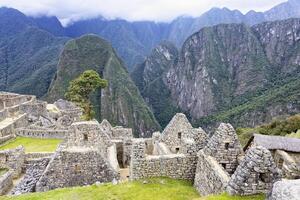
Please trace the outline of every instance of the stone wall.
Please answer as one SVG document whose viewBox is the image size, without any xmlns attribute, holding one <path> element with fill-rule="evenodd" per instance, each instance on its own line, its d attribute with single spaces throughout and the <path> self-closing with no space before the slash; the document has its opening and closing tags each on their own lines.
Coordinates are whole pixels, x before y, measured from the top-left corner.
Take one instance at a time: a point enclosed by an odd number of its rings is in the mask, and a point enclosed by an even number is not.
<svg viewBox="0 0 300 200">
<path fill-rule="evenodd" d="M 38 152 L 34 152 L 32 153 L 26 153 L 25 155 L 25 159 L 26 161 L 34 159 L 47 158 L 49 158 L 53 156 L 55 154 L 53 153 L 48 153 Z"/>
<path fill-rule="evenodd" d="M 68 133 L 68 131 L 67 130 L 63 130 L 45 129 L 38 130 L 34 129 L 23 128 L 19 128 L 15 130 L 15 134 L 18 136 L 26 137 L 37 138 L 51 138 L 60 139 L 64 139 Z"/>
<path fill-rule="evenodd" d="M 129 139 L 134 137 L 133 136 L 132 129 L 130 128 L 124 128 L 121 126 L 115 126 L 117 127 L 113 127 L 112 130 L 112 139 L 127 139 L 125 138 Z"/>
<path fill-rule="evenodd" d="M 250 195 L 255 194 L 266 193 L 272 188 L 272 184 L 277 181 L 281 178 L 280 170 L 277 168 L 275 163 L 269 150 L 265 148 L 260 146 L 256 146 L 249 149 L 246 154 L 244 158 L 234 173 L 231 177 L 227 187 L 227 192 L 232 195 Z"/>
<path fill-rule="evenodd" d="M 67 187 L 88 185 L 93 184 L 96 182 L 109 182 L 115 179 L 119 179 L 118 173 L 112 169 L 112 168 L 99 152 L 95 150 L 82 149 L 78 148 L 73 150 L 66 150 L 58 151 L 52 159 L 49 164 L 44 173 L 38 182 L 36 186 L 36 191 L 40 192 L 42 191 L 46 191 L 57 188 Z"/>
<path fill-rule="evenodd" d="M 142 139 L 138 141 L 133 142 L 132 153 L 130 168 L 130 179 L 138 179 L 152 177 L 159 177 L 163 176 L 178 179 L 194 180 L 195 172 L 196 171 L 197 157 L 196 156 L 192 156 L 181 154 L 162 155 L 158 156 L 151 155 L 146 155 L 146 148 L 145 143 Z"/>
<path fill-rule="evenodd" d="M 207 144 L 203 150 L 205 154 L 214 157 L 229 174 L 233 174 L 235 170 L 239 163 L 238 164 L 239 159 L 243 156 L 243 152 L 242 147 L 239 141 L 236 133 L 233 127 L 229 124 L 221 123 L 220 125 L 212 137 L 209 139 Z"/>
<path fill-rule="evenodd" d="M 201 128 L 200 127 L 198 128 L 194 128 L 186 130 L 183 133 L 183 138 L 190 138 L 194 140 L 197 150 L 196 150 L 197 152 L 205 147 L 209 138 L 208 134 Z"/>
<path fill-rule="evenodd" d="M 0 137 L 0 144 L 3 144 L 13 138 L 14 138 L 14 135 L 6 135 L 8 136 Z"/>
<path fill-rule="evenodd" d="M 5 120 L 3 119 L 7 118 L 8 114 L 6 109 L 2 109 L 4 110 L 0 110 L 0 121 Z"/>
<path fill-rule="evenodd" d="M 46 115 L 47 111 L 47 102 L 41 101 L 31 101 L 31 102 L 24 104 L 20 105 L 20 111 L 23 113 L 27 113 L 31 115 L 38 116 Z"/>
<path fill-rule="evenodd" d="M 193 128 L 192 126 L 184 114 L 180 113 L 177 113 L 172 119 L 166 127 L 162 133 L 161 140 L 161 142 L 164 142 L 174 154 L 177 150 L 176 149 L 181 147 L 181 140 L 185 131 Z"/>
<path fill-rule="evenodd" d="M 9 171 L 7 172 L 1 176 L 0 177 L 0 195 L 3 195 L 7 193 L 9 189 L 13 186 L 13 172 L 11 171 Z"/>
<path fill-rule="evenodd" d="M 20 182 L 14 187 L 11 193 L 13 195 L 17 195 L 31 192 L 35 192 L 36 184 L 42 175 L 49 162 L 49 158 L 41 158 L 43 159 L 32 160 L 28 165 L 24 176 Z"/>
<path fill-rule="evenodd" d="M 287 152 L 280 150 L 276 150 L 273 157 L 277 167 L 282 170 L 282 175 L 284 178 L 291 179 L 296 179 L 300 178 L 300 160 L 299 161 L 296 160 L 295 157 L 299 157 L 299 159 L 300 159 L 300 155 L 299 153 L 295 153 Z"/>
<path fill-rule="evenodd" d="M 3 137 L 9 135 L 14 135 L 14 132 L 15 128 L 26 126 L 28 123 L 27 124 L 26 114 L 22 114 L 24 115 L 19 115 L 19 116 L 12 119 L 5 124 L 1 126 L 0 127 L 0 137 Z"/>
<path fill-rule="evenodd" d="M 68 134 L 67 133 L 66 142 L 67 147 L 71 147 L 76 146 L 81 147 L 85 147 L 98 149 L 101 153 L 104 158 L 106 156 L 107 148 L 113 144 L 111 140 L 107 134 L 101 131 L 101 127 L 100 124 L 96 121 L 85 121 L 83 122 L 79 122 L 73 123 Z"/>
<path fill-rule="evenodd" d="M 22 171 L 22 167 L 24 163 L 25 159 L 25 151 L 23 147 L 24 146 L 19 146 L 18 148 L 0 151 L 0 168 L 5 168 L 10 169 L 13 173 L 13 177 L 16 178 L 20 175 Z"/>
<path fill-rule="evenodd" d="M 202 195 L 217 194 L 222 193 L 225 189 L 230 178 L 230 176 L 221 165 L 217 162 L 215 158 L 204 154 L 205 153 L 201 150 L 198 154 L 198 160 L 195 178 L 194 181 L 194 186 L 201 196 Z"/>
</svg>

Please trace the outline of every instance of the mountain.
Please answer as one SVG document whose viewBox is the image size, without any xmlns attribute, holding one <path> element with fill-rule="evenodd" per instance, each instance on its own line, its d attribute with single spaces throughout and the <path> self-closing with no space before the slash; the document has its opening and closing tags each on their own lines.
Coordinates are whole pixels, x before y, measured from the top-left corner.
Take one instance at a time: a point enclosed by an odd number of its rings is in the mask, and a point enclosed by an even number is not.
<svg viewBox="0 0 300 200">
<path fill-rule="evenodd" d="M 54 35 L 54 36 L 58 36 L 63 37 L 61 36 L 66 36 L 65 30 L 61 23 L 60 22 L 57 17 L 51 16 L 50 17 L 46 16 L 41 16 L 37 17 L 31 17 L 29 18 L 33 21 L 34 25 L 41 29 L 46 31 Z"/>
<path fill-rule="evenodd" d="M 30 23 L 31 25 L 48 32 L 56 36 L 65 36 L 75 38 L 87 34 L 93 33 L 111 42 L 113 46 L 129 71 L 133 70 L 136 64 L 142 63 L 146 56 L 150 54 L 152 49 L 163 41 L 166 40 L 171 42 L 180 48 L 188 37 L 199 30 L 204 27 L 225 23 L 244 23 L 251 26 L 265 21 L 270 21 L 279 20 L 295 17 L 300 17 L 300 2 L 297 0 L 290 0 L 280 4 L 265 12 L 260 12 L 250 11 L 245 15 L 237 10 L 231 10 L 227 8 L 213 8 L 198 17 L 180 17 L 169 23 L 157 23 L 150 21 L 131 22 L 121 19 L 109 20 L 102 17 L 98 17 L 91 19 L 86 19 L 77 21 L 64 28 L 55 16 L 49 16 L 27 17 L 19 12 L 20 17 L 5 15 L 0 15 L 6 18 L 14 19 L 8 24 L 2 24 L 9 34 L 10 27 L 14 28 L 22 24 L 20 20 L 26 20 L 26 24 Z"/>
<path fill-rule="evenodd" d="M 165 127 L 176 113 L 181 111 L 172 101 L 170 97 L 170 92 L 166 86 L 163 82 L 164 73 L 169 70 L 171 65 L 178 56 L 178 51 L 176 47 L 171 43 L 165 41 L 153 49 L 149 57 L 147 57 L 145 61 L 136 67 L 136 69 L 132 72 L 131 76 L 133 80 L 136 84 L 140 91 L 142 96 L 151 108 L 157 120 L 160 122 L 161 126 Z"/>
<path fill-rule="evenodd" d="M 101 92 L 97 90 L 97 94 L 93 96 L 93 103 L 98 119 L 106 119 L 115 125 L 123 125 L 127 127 L 132 127 L 135 135 L 141 137 L 150 136 L 153 131 L 160 129 L 159 125 L 156 121 L 152 113 L 145 103 L 138 90 L 129 76 L 128 72 L 112 47 L 108 42 L 95 35 L 87 35 L 70 41 L 66 44 L 62 53 L 59 59 L 58 69 L 55 78 L 52 83 L 46 98 L 53 101 L 59 98 L 63 98 L 68 86 L 69 82 L 78 76 L 87 69 L 92 69 L 98 72 L 102 78 L 108 80 L 108 87 Z"/>
<path fill-rule="evenodd" d="M 145 56 L 149 53 L 151 49 L 161 41 L 164 36 L 167 29 L 167 24 L 159 24 L 152 22 L 129 22 L 125 20 L 107 20 L 103 18 L 97 18 L 95 19 L 91 19 L 79 21 L 74 23 L 66 28 L 66 32 L 68 36 L 73 37 L 78 37 L 82 35 L 91 33 L 96 34 L 105 39 L 111 42 L 113 46 L 117 51 L 120 56 L 125 62 L 128 69 L 131 70 L 136 63 L 142 62 Z"/>
<path fill-rule="evenodd" d="M 33 94 L 42 97 L 47 91 L 51 81 L 55 73 L 59 55 L 62 49 L 64 44 L 68 39 L 63 37 L 59 38 L 43 30 L 36 28 L 34 22 L 23 14 L 15 9 L 1 8 L 0 11 L 0 26 L 5 28 L 0 28 L 0 90 L 4 90 L 21 93 Z"/>
<path fill-rule="evenodd" d="M 173 57 L 168 66 L 164 67 L 164 58 L 159 56 L 151 56 L 146 59 L 146 63 L 156 63 L 152 65 L 146 64 L 136 68 L 132 74 L 133 79 L 140 88 L 145 99 L 150 100 L 151 92 L 147 93 L 145 88 L 152 84 L 140 80 L 149 80 L 149 74 L 144 71 L 155 71 L 159 69 L 164 69 L 161 73 L 162 87 L 169 96 L 164 97 L 173 101 L 173 105 L 189 115 L 195 125 L 203 125 L 210 126 L 214 122 L 226 121 L 238 126 L 253 126 L 270 120 L 278 115 L 296 113 L 300 111 L 300 78 L 300 19 L 291 19 L 282 21 L 268 22 L 250 27 L 244 24 L 224 24 L 204 28 L 187 39 L 177 57 Z M 150 106 L 156 103 L 153 100 L 148 102 Z"/>
</svg>

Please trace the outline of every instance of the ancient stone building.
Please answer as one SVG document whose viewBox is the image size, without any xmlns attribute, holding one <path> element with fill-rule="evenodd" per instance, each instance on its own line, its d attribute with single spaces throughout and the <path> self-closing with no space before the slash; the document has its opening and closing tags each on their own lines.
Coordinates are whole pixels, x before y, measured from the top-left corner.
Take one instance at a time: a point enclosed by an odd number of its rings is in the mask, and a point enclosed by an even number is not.
<svg viewBox="0 0 300 200">
<path fill-rule="evenodd" d="M 238 165 L 239 158 L 240 159 L 243 155 L 243 150 L 236 133 L 233 127 L 229 124 L 221 123 L 217 130 L 216 131 L 210 139 L 209 139 L 207 144 L 203 150 L 204 154 L 214 157 L 217 161 L 229 174 L 233 174 L 233 173 Z"/>
<path fill-rule="evenodd" d="M 208 136 L 201 128 L 195 129 L 191 125 L 184 114 L 176 114 L 162 133 L 156 132 L 153 135 L 151 139 L 145 139 L 133 140 L 132 149 L 132 156 L 130 166 L 130 178 L 133 179 L 145 178 L 150 177 L 165 176 L 178 179 L 194 180 L 195 173 L 197 162 L 197 152 L 204 147 L 204 145 L 207 141 Z"/>
<path fill-rule="evenodd" d="M 41 138 L 59 138 L 64 140 L 54 153 L 25 153 L 25 149 L 21 147 L 0 152 L 0 168 L 6 168 L 7 172 L 0 177 L 0 194 L 6 194 L 13 187 L 9 194 L 20 194 L 29 192 L 44 191 L 64 187 L 88 185 L 98 182 L 108 182 L 125 178 L 136 179 L 161 176 L 194 181 L 194 186 L 201 195 L 205 195 L 224 192 L 226 190 L 231 194 L 240 194 L 245 195 L 266 192 L 276 180 L 280 178 L 279 167 L 286 178 L 299 178 L 299 140 L 255 135 L 245 148 L 246 152 L 245 156 L 233 127 L 229 124 L 221 124 L 211 138 L 200 128 L 193 128 L 184 114 L 176 114 L 162 133 L 154 132 L 151 138 L 133 138 L 132 129 L 118 126 L 113 127 L 107 120 L 103 120 L 100 125 L 98 121 L 81 121 L 82 110 L 69 101 L 59 100 L 52 104 L 38 100 L 33 96 L 8 93 L 0 93 L 0 144 L 17 136 Z M 18 184 L 13 186 L 13 179 L 19 176 L 22 171 L 24 174 Z"/>
<path fill-rule="evenodd" d="M 221 193 L 225 190 L 230 178 L 230 176 L 226 170 L 220 165 L 214 157 L 207 155 L 201 150 L 198 154 L 198 160 L 194 182 L 194 186 L 199 193 L 199 194 L 203 195 L 216 194 Z"/>
<path fill-rule="evenodd" d="M 295 138 L 291 138 L 279 136 L 272 136 L 266 135 L 254 134 L 248 142 L 244 149 L 247 150 L 254 146 L 262 146 L 268 149 L 271 153 L 273 157 L 278 168 L 282 170 L 282 174 L 284 178 L 291 179 L 300 179 L 300 139 Z"/>
<path fill-rule="evenodd" d="M 254 194 L 267 193 L 272 187 L 273 183 L 281 179 L 281 171 L 277 168 L 275 163 L 269 150 L 260 146 L 256 146 L 249 149 L 246 154 L 244 159 L 243 159 L 238 167 L 230 179 L 227 188 L 227 192 L 232 195 L 250 195 Z"/>
<path fill-rule="evenodd" d="M 110 140 L 109 136 L 105 133 L 100 131 L 100 124 L 96 121 L 90 121 L 88 122 L 77 122 L 72 124 L 71 130 L 66 138 L 66 140 L 57 151 L 54 156 L 50 161 L 48 166 L 36 186 L 36 191 L 45 191 L 57 188 L 64 187 L 88 185 L 98 182 L 108 182 L 119 178 L 116 157 L 115 145 Z"/>
</svg>

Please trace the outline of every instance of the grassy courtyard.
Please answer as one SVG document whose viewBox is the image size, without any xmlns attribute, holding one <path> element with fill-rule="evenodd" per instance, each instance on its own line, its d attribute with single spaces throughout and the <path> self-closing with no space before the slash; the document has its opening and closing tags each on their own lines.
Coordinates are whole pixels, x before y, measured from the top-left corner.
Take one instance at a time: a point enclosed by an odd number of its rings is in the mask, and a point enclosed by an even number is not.
<svg viewBox="0 0 300 200">
<path fill-rule="evenodd" d="M 20 145 L 23 145 L 25 148 L 26 153 L 39 152 L 54 152 L 56 149 L 58 145 L 62 140 L 56 139 L 46 139 L 32 138 L 20 137 L 16 137 L 18 138 L 9 141 L 1 146 L 0 145 L 0 150 L 9 149 L 14 148 Z"/>
<path fill-rule="evenodd" d="M 59 189 L 43 193 L 36 193 L 12 197 L 0 197 L 0 200 L 41 200 L 39 199 L 48 200 L 117 200 L 154 200 L 158 199 L 163 200 L 263 200 L 265 196 L 261 195 L 245 197 L 233 197 L 226 194 L 219 195 L 215 196 L 204 197 L 200 197 L 190 182 L 179 180 L 175 180 L 167 178 L 156 178 L 154 179 L 148 179 L 145 184 L 143 181 L 136 181 L 124 183 L 116 185 L 109 184 L 105 184 L 97 186 L 95 185 L 84 187 L 80 187 Z"/>
</svg>

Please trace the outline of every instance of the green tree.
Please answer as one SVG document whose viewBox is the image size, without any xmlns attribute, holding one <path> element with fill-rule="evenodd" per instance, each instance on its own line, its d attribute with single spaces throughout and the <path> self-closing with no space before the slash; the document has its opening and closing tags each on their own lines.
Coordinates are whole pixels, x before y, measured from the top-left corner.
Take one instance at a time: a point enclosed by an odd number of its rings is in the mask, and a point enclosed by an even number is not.
<svg viewBox="0 0 300 200">
<path fill-rule="evenodd" d="M 79 77 L 71 81 L 69 85 L 68 90 L 65 95 L 66 99 L 75 103 L 83 109 L 83 119 L 86 120 L 90 120 L 94 118 L 95 112 L 93 111 L 92 104 L 90 98 L 91 94 L 100 88 L 100 89 L 104 88 L 108 86 L 107 80 L 103 79 L 102 80 L 100 76 L 96 71 L 92 70 L 88 70 L 84 72 L 79 76 Z"/>
</svg>

